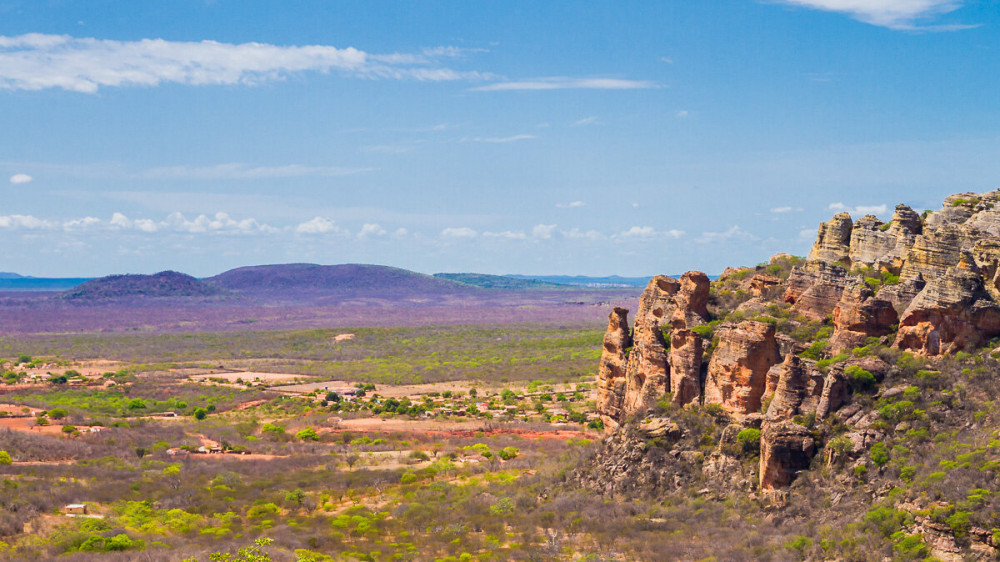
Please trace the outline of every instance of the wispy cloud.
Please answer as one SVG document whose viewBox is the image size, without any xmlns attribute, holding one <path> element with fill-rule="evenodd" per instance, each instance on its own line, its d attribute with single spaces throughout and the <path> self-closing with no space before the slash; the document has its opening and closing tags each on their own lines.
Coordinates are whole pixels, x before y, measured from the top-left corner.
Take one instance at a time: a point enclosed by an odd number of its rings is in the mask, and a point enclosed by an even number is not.
<svg viewBox="0 0 1000 562">
<path fill-rule="evenodd" d="M 512 240 L 523 240 L 527 238 L 527 235 L 522 231 L 509 231 L 495 232 L 483 232 L 483 238 L 492 238 Z"/>
<path fill-rule="evenodd" d="M 777 214 L 782 214 L 794 212 L 802 212 L 803 210 L 802 208 L 789 206 L 783 206 L 779 207 L 771 208 L 769 212 Z"/>
<path fill-rule="evenodd" d="M 607 238 L 604 234 L 596 230 L 583 231 L 578 228 L 573 228 L 567 231 L 562 231 L 561 233 L 565 238 L 576 239 L 601 240 Z"/>
<path fill-rule="evenodd" d="M 213 234 L 225 234 L 276 233 L 279 229 L 260 222 L 253 218 L 236 219 L 223 212 L 210 215 L 201 214 L 191 219 L 178 212 L 172 213 L 162 220 L 158 221 L 150 219 L 132 219 L 116 211 L 108 220 L 90 216 L 62 221 L 43 219 L 28 215 L 10 215 L 0 216 L 0 228 L 11 230 L 62 230 L 70 232 L 93 231 L 132 231 L 146 233 L 168 232 L 197 234 L 202 233 Z"/>
<path fill-rule="evenodd" d="M 573 201 L 568 203 L 557 203 L 555 206 L 562 209 L 571 208 L 578 208 L 586 206 L 586 203 L 582 201 Z"/>
<path fill-rule="evenodd" d="M 357 236 L 360 239 L 372 238 L 386 235 L 386 230 L 378 224 L 370 223 L 365 223 L 362 227 Z"/>
<path fill-rule="evenodd" d="M 576 121 L 571 125 L 576 127 L 583 126 L 595 125 L 604 124 L 595 116 L 589 116 Z"/>
<path fill-rule="evenodd" d="M 150 179 L 183 179 L 206 180 L 231 179 L 261 179 L 303 177 L 307 176 L 322 177 L 332 177 L 353 175 L 372 171 L 372 168 L 356 168 L 321 166 L 305 166 L 296 164 L 277 166 L 251 166 L 241 163 L 229 163 L 209 166 L 178 166 L 153 168 L 140 172 L 139 176 Z"/>
<path fill-rule="evenodd" d="M 853 215 L 866 215 L 870 214 L 875 215 L 883 214 L 887 212 L 888 206 L 884 204 L 876 205 L 860 205 L 852 207 L 839 202 L 829 204 L 828 209 L 839 212 L 847 212 Z"/>
<path fill-rule="evenodd" d="M 531 80 L 500 82 L 474 88 L 470 91 L 529 91 L 575 89 L 622 90 L 647 89 L 659 87 L 651 81 L 613 78 L 584 78 L 562 77 L 545 77 Z"/>
<path fill-rule="evenodd" d="M 640 239 L 669 238 L 676 239 L 682 237 L 685 233 L 684 231 L 675 229 L 664 231 L 659 231 L 652 227 L 648 226 L 633 226 L 627 230 L 612 236 L 612 238 L 629 239 Z"/>
<path fill-rule="evenodd" d="M 782 3 L 827 11 L 843 13 L 857 20 L 874 25 L 900 30 L 941 31 L 953 31 L 972 28 L 978 26 L 957 24 L 943 25 L 929 25 L 922 23 L 929 21 L 938 16 L 952 12 L 962 7 L 963 0 L 776 0 Z"/>
<path fill-rule="evenodd" d="M 474 238 L 478 235 L 477 231 L 467 227 L 451 227 L 442 229 L 441 236 L 447 238 L 454 238 L 459 239 L 466 238 Z"/>
<path fill-rule="evenodd" d="M 454 70 L 440 65 L 441 60 L 461 55 L 464 50 L 447 47 L 426 49 L 418 53 L 371 54 L 354 48 L 339 48 L 323 45 L 283 46 L 260 43 L 181 42 L 156 39 L 121 41 L 33 33 L 12 37 L 0 36 L 0 89 L 17 90 L 37 90 L 56 88 L 85 93 L 96 93 L 100 88 L 133 86 L 150 87 L 166 83 L 193 85 L 253 85 L 284 78 L 302 72 L 339 72 L 345 75 L 373 79 L 409 79 L 421 81 L 445 81 L 495 79 L 488 73 Z"/>
<path fill-rule="evenodd" d="M 31 175 L 20 173 L 14 175 L 10 177 L 9 181 L 13 184 L 23 184 L 30 183 L 33 179 Z"/>
<path fill-rule="evenodd" d="M 310 220 L 300 223 L 295 228 L 295 232 L 302 234 L 324 234 L 336 232 L 340 230 L 334 221 L 326 218 L 318 216 Z"/>
<path fill-rule="evenodd" d="M 722 232 L 704 232 L 697 240 L 697 242 L 704 243 L 708 243 L 727 242 L 733 240 L 758 240 L 757 236 L 745 231 L 739 225 L 735 225 Z"/>
<path fill-rule="evenodd" d="M 532 230 L 532 236 L 537 239 L 548 239 L 552 238 L 552 235 L 555 230 L 557 225 L 553 224 L 549 225 L 540 224 L 535 226 Z"/>
<path fill-rule="evenodd" d="M 479 137 L 465 138 L 461 139 L 461 142 L 476 142 L 500 144 L 514 142 L 524 140 L 536 139 L 536 135 L 526 134 L 518 134 L 513 136 L 503 137 Z"/>
</svg>

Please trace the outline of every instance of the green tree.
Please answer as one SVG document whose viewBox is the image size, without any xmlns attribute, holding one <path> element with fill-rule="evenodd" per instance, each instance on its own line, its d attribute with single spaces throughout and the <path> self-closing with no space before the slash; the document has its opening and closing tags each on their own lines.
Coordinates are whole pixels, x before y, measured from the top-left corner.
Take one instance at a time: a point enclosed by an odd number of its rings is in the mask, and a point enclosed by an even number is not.
<svg viewBox="0 0 1000 562">
<path fill-rule="evenodd" d="M 208 412 L 205 408 L 197 408 L 192 412 L 195 418 L 200 421 L 206 419 Z"/>
<path fill-rule="evenodd" d="M 262 549 L 273 542 L 273 539 L 267 538 L 259 538 L 255 540 L 253 545 L 245 547 L 239 549 L 236 554 L 216 552 L 209 555 L 210 562 L 271 562 L 271 555 Z"/>
<path fill-rule="evenodd" d="M 59 420 L 65 418 L 67 415 L 67 411 L 62 408 L 54 408 L 48 412 L 48 417 L 54 420 Z"/>
<path fill-rule="evenodd" d="M 295 433 L 296 438 L 305 441 L 307 440 L 312 441 L 318 441 L 319 437 L 315 429 L 311 427 L 307 427 Z"/>
<path fill-rule="evenodd" d="M 8 452 L 4 450 L 0 450 L 0 466 L 7 465 L 12 465 L 13 463 L 12 459 Z"/>
</svg>

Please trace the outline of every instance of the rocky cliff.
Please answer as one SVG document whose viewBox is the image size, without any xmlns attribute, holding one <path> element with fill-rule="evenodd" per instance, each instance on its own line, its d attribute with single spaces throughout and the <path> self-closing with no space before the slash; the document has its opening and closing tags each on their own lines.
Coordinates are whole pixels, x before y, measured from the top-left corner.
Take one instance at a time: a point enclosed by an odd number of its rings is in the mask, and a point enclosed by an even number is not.
<svg viewBox="0 0 1000 562">
<path fill-rule="evenodd" d="M 927 356 L 977 349 L 1000 334 L 1000 212 L 1000 190 L 983 194 L 965 193 L 947 197 L 941 210 L 920 214 L 900 204 L 887 224 L 871 214 L 855 220 L 847 213 L 839 213 L 819 227 L 815 243 L 805 261 L 782 254 L 755 268 L 730 268 L 712 284 L 702 272 L 689 272 L 678 278 L 655 276 L 640 297 L 633 328 L 628 329 L 628 310 L 616 308 L 610 316 L 598 378 L 597 410 L 610 429 L 667 402 L 659 400 L 669 392 L 672 408 L 714 404 L 738 427 L 762 429 L 758 486 L 764 489 L 788 485 L 808 463 L 818 444 L 790 422 L 825 419 L 851 401 L 852 390 L 867 388 L 887 370 L 875 357 L 850 358 L 853 352 L 876 344 Z"/>
</svg>

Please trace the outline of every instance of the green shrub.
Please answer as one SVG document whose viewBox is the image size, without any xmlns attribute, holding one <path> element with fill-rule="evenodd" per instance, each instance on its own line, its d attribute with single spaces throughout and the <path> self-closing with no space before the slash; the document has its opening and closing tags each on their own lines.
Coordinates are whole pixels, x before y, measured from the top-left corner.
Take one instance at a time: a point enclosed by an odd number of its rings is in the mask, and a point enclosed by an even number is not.
<svg viewBox="0 0 1000 562">
<path fill-rule="evenodd" d="M 761 432 L 759 429 L 751 428 L 747 428 L 740 431 L 737 435 L 737 441 L 744 455 L 754 455 L 759 454 L 760 448 L 760 442 Z"/>
<path fill-rule="evenodd" d="M 850 385 L 855 392 L 862 392 L 866 393 L 874 390 L 876 383 L 876 379 L 873 374 L 857 365 L 851 365 L 844 370 L 845 374 L 849 379 Z"/>
<path fill-rule="evenodd" d="M 319 441 L 319 436 L 313 427 L 308 427 L 296 432 L 295 437 L 301 440 L 306 441 Z"/>
<path fill-rule="evenodd" d="M 878 442 L 871 447 L 870 456 L 873 462 L 878 466 L 884 466 L 890 459 L 888 448 L 884 442 Z"/>
<path fill-rule="evenodd" d="M 13 463 L 12 459 L 8 452 L 4 450 L 0 450 L 0 466 L 10 465 L 14 464 Z"/>
</svg>

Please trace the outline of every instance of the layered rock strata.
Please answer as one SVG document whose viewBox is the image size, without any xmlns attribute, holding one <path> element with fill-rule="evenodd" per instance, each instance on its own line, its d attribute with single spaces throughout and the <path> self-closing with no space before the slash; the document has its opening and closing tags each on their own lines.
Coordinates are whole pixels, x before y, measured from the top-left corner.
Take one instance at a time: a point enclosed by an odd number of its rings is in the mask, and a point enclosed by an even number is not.
<svg viewBox="0 0 1000 562">
<path fill-rule="evenodd" d="M 692 271 L 684 274 L 679 280 L 668 276 L 653 277 L 640 297 L 631 338 L 628 329 L 627 310 L 618 308 L 612 312 L 605 336 L 598 382 L 597 410 L 607 425 L 613 426 L 627 417 L 651 405 L 668 391 L 676 393 L 674 399 L 678 404 L 689 404 L 700 400 L 703 345 L 700 337 L 689 329 L 704 323 L 710 318 L 707 308 L 710 282 L 705 273 Z"/>
<path fill-rule="evenodd" d="M 1000 334 L 1000 323 L 997 312 L 1000 292 L 1000 190 L 982 194 L 962 193 L 947 197 L 941 209 L 921 216 L 905 205 L 898 205 L 888 225 L 869 215 L 853 222 L 848 214 L 842 212 L 821 225 L 807 263 L 791 273 L 785 297 L 787 302 L 793 303 L 793 311 L 813 320 L 822 320 L 832 313 L 837 330 L 830 350 L 841 351 L 863 342 L 866 337 L 890 335 L 895 323 L 890 307 L 898 317 L 899 328 L 893 344 L 897 348 L 933 355 L 973 348 Z M 880 275 L 889 283 L 870 296 L 858 287 L 866 275 Z"/>
<path fill-rule="evenodd" d="M 810 431 L 802 426 L 787 421 L 764 423 L 761 436 L 760 469 L 760 489 L 765 490 L 785 487 L 791 484 L 800 472 L 809 468 L 811 460 L 816 452 L 815 441 Z"/>
<path fill-rule="evenodd" d="M 739 414 L 745 414 L 760 411 L 762 397 L 765 391 L 768 370 L 781 360 L 776 339 L 774 326 L 764 322 L 744 321 L 738 325 L 721 328 L 718 332 L 719 342 L 709 362 L 704 392 L 706 403 L 715 403 L 732 412 Z"/>
</svg>

